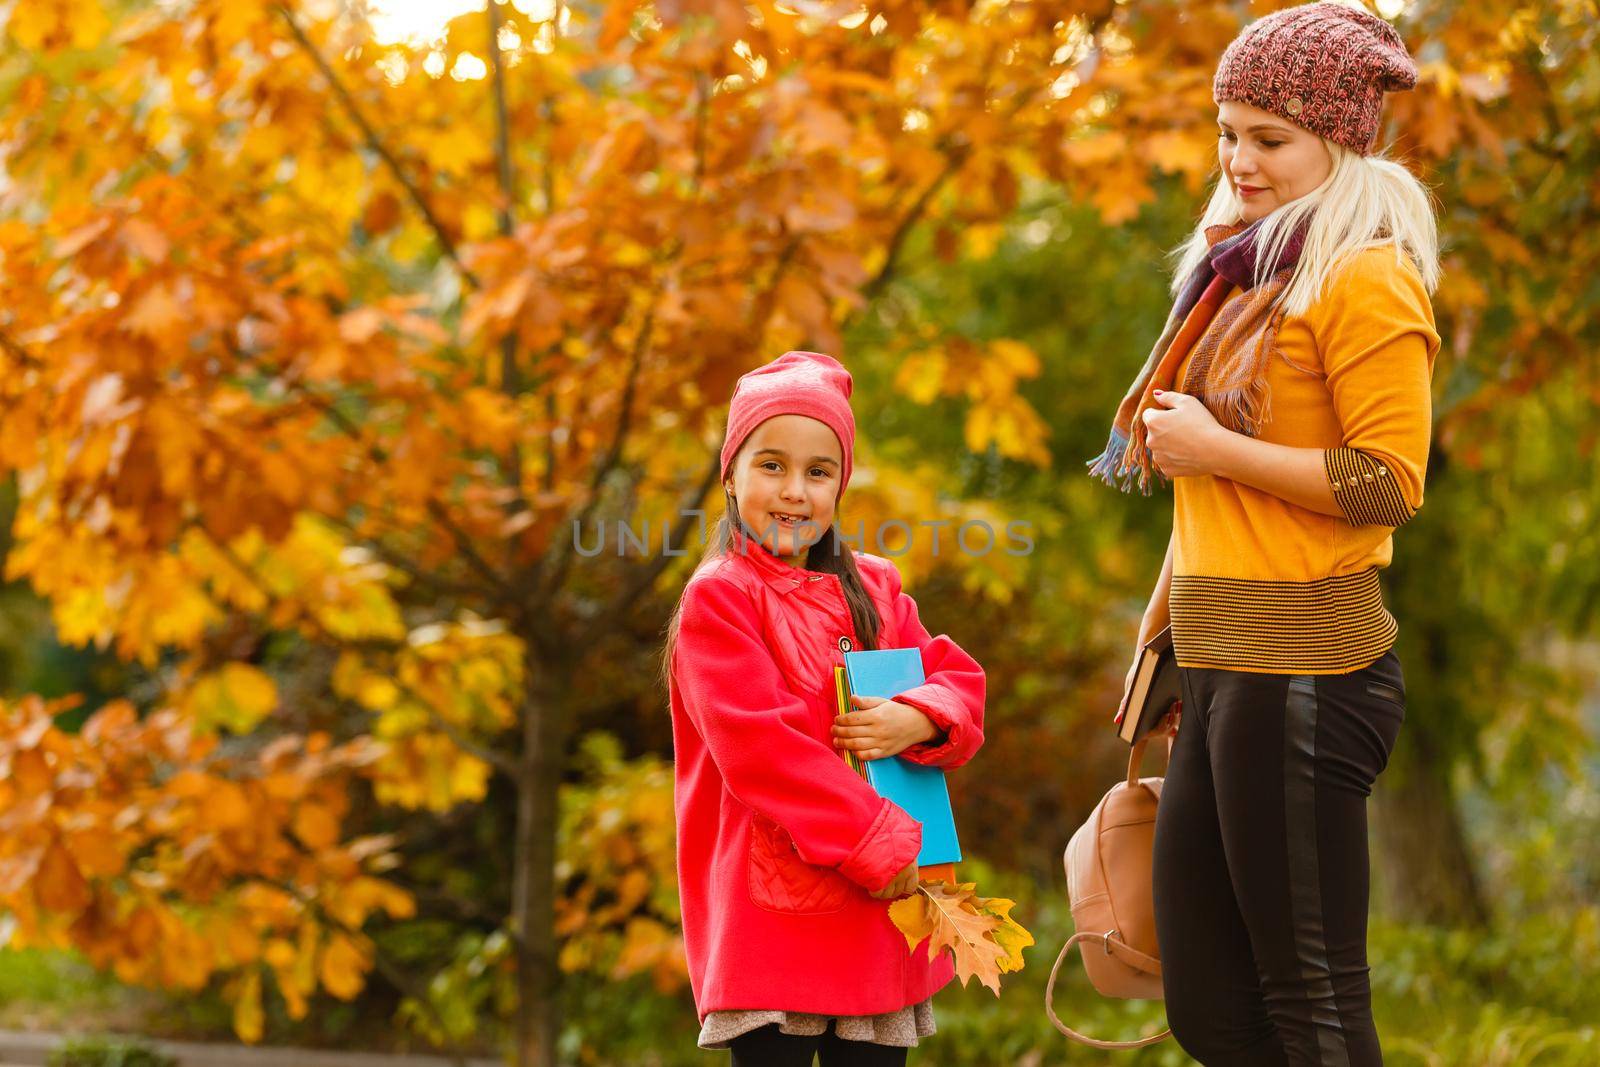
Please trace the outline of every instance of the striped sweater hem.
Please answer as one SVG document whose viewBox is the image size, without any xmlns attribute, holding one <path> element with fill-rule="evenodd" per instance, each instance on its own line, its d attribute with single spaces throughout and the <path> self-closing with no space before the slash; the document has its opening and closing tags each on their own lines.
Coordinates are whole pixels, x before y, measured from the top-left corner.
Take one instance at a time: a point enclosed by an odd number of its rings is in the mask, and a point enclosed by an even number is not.
<svg viewBox="0 0 1600 1067">
<path fill-rule="evenodd" d="M 1345 673 L 1366 666 L 1391 648 L 1398 626 L 1384 605 L 1376 566 L 1365 571 L 1304 582 L 1187 575 L 1173 576 L 1169 602 L 1176 659 L 1180 666 L 1224 669 L 1263 673 L 1323 674 Z"/>
</svg>

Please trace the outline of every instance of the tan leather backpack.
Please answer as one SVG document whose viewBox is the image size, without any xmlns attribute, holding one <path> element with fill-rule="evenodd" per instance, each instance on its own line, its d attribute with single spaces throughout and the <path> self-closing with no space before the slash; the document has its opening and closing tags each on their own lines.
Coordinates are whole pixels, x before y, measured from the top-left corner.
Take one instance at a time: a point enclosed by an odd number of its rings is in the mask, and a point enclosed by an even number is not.
<svg viewBox="0 0 1600 1067">
<path fill-rule="evenodd" d="M 1088 942 L 1080 951 L 1089 980 L 1101 995 L 1124 999 L 1163 999 L 1163 989 L 1153 910 L 1152 865 L 1154 826 L 1163 777 L 1138 777 L 1140 762 L 1151 740 L 1162 736 L 1154 731 L 1131 749 L 1126 780 L 1113 786 L 1070 840 L 1064 858 L 1072 916 L 1076 931 L 1060 952 L 1051 973 L 1045 995 L 1046 1013 L 1059 1031 L 1082 1044 L 1104 1049 L 1132 1049 L 1165 1040 L 1171 1030 L 1135 1041 L 1102 1041 L 1076 1032 L 1061 1022 L 1053 1009 L 1053 991 L 1059 970 L 1073 944 Z M 1169 760 L 1174 737 L 1165 732 L 1166 756 Z"/>
</svg>

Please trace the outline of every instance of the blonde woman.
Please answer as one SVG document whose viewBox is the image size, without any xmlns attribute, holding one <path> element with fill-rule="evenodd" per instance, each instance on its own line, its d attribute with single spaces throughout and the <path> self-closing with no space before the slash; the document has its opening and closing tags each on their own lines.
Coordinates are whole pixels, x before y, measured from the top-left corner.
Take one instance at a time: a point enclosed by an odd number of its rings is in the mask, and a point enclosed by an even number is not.
<svg viewBox="0 0 1600 1067">
<path fill-rule="evenodd" d="M 1392 645 L 1398 626 L 1384 606 L 1377 573 L 1392 560 L 1391 534 L 1420 507 L 1430 434 L 1430 378 L 1439 343 L 1428 298 L 1439 276 L 1435 223 L 1426 192 L 1402 166 L 1372 154 L 1384 92 L 1412 87 L 1417 69 L 1392 26 L 1364 10 L 1324 1 L 1277 12 L 1248 26 L 1224 54 L 1215 77 L 1221 175 L 1197 230 L 1179 250 L 1169 324 L 1118 411 L 1110 445 L 1091 473 L 1149 493 L 1155 474 L 1171 479 L 1175 508 L 1170 548 L 1139 633 L 1141 643 L 1170 623 L 1183 683 L 1183 715 L 1159 810 L 1155 842 L 1155 908 L 1168 1018 L 1179 1043 L 1204 1065 L 1368 1065 L 1382 1062 L 1371 1010 L 1366 947 L 1368 872 L 1365 801 L 1395 744 L 1404 715 L 1404 680 Z"/>
</svg>

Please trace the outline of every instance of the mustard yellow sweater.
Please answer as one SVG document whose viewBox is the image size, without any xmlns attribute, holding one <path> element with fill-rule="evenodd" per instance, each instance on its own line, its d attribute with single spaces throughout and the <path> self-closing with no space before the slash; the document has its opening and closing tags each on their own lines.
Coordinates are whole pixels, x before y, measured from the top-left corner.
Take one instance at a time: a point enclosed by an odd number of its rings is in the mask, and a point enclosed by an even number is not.
<svg viewBox="0 0 1600 1067">
<path fill-rule="evenodd" d="M 1398 625 L 1383 603 L 1377 572 L 1392 561 L 1392 530 L 1409 520 L 1421 505 L 1431 426 L 1430 376 L 1440 343 L 1428 297 L 1415 266 L 1391 247 L 1364 250 L 1338 268 L 1319 299 L 1304 316 L 1285 319 L 1267 372 L 1271 404 L 1259 439 L 1289 446 L 1325 450 L 1325 472 L 1343 515 L 1324 515 L 1217 475 L 1175 478 L 1174 563 L 1169 604 L 1177 662 L 1186 667 L 1217 667 L 1257 673 L 1333 674 L 1365 667 L 1391 647 Z M 1184 382 L 1190 360 L 1186 357 L 1175 380 Z"/>
</svg>

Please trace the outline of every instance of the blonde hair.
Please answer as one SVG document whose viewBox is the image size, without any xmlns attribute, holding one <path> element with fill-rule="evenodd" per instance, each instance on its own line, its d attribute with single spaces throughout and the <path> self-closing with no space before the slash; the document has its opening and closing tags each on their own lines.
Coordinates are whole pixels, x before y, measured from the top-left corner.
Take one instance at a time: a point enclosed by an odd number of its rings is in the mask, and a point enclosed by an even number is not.
<svg viewBox="0 0 1600 1067">
<path fill-rule="evenodd" d="M 1261 285 L 1299 227 L 1310 218 L 1298 263 L 1280 302 L 1287 316 L 1303 316 L 1319 298 L 1327 281 L 1348 256 L 1367 248 L 1394 245 L 1396 256 L 1407 255 L 1416 267 L 1427 292 L 1434 292 L 1440 276 L 1437 228 L 1432 199 L 1423 184 L 1400 163 L 1380 156 L 1365 156 L 1323 138 L 1332 160 L 1331 172 L 1318 188 L 1265 216 L 1258 238 L 1257 275 L 1253 284 Z M 1177 265 L 1172 284 L 1174 294 L 1202 261 L 1209 247 L 1204 233 L 1209 226 L 1239 222 L 1243 205 L 1225 175 L 1220 176 L 1195 231 L 1171 254 Z"/>
</svg>

